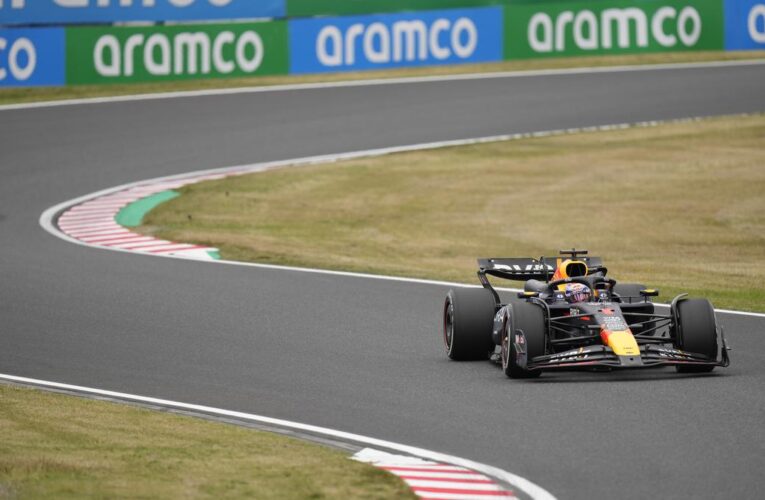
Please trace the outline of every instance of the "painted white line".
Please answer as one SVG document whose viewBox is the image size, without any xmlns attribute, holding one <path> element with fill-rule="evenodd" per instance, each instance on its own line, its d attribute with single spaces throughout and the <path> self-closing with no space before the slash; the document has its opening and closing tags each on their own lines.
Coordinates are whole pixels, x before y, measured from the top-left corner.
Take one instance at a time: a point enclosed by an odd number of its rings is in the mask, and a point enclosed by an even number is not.
<svg viewBox="0 0 765 500">
<path fill-rule="evenodd" d="M 140 248 L 141 251 L 148 251 L 168 249 L 181 248 L 193 246 L 189 244 L 183 243 L 177 243 L 161 240 L 156 240 L 152 243 L 147 245 L 142 245 Z"/>
<path fill-rule="evenodd" d="M 123 236 L 107 238 L 102 238 L 93 240 L 89 240 L 83 239 L 83 241 L 87 241 L 91 243 L 102 245 L 111 246 L 121 246 L 125 244 L 153 241 L 156 240 L 152 237 L 148 236 L 135 235 L 133 236 Z"/>
<path fill-rule="evenodd" d="M 65 226 L 70 226 L 74 227 L 80 225 L 89 225 L 91 226 L 97 224 L 107 224 L 107 222 L 79 221 L 73 220 L 67 220 L 59 217 L 59 223 L 62 227 Z M 108 223 L 119 227 L 123 227 L 116 223 L 114 219 L 108 220 Z M 116 212 L 120 209 L 115 209 Z"/>
<path fill-rule="evenodd" d="M 79 239 L 89 242 L 89 238 L 106 237 L 128 237 L 132 236 L 132 233 L 112 230 L 111 231 L 103 232 L 95 231 L 97 232 L 69 232 L 70 235 Z"/>
<path fill-rule="evenodd" d="M 152 187 L 170 185 L 181 186 L 205 178 L 214 177 L 219 178 L 267 171 L 278 168 L 320 164 L 359 158 L 381 156 L 405 152 L 426 150 L 457 146 L 506 141 L 536 137 L 542 137 L 574 133 L 615 130 L 633 127 L 650 127 L 665 123 L 681 123 L 702 120 L 701 116 L 685 119 L 616 124 L 599 126 L 502 135 L 426 143 L 299 158 L 294 159 L 234 166 L 193 172 L 139 181 L 118 186 L 73 199 L 51 207 L 41 214 L 39 221 L 42 228 L 51 234 L 71 243 L 114 251 L 136 253 L 129 248 L 95 246 L 82 241 L 66 232 L 82 226 L 75 226 L 71 224 L 61 224 L 63 232 L 56 228 L 55 216 L 70 208 L 83 203 L 119 197 L 118 193 L 141 188 L 152 194 L 157 191 Z M 216 263 L 273 270 L 308 273 L 449 287 L 474 287 L 479 285 L 473 285 L 443 281 L 369 274 L 287 266 L 220 260 L 214 260 Z M 716 309 L 716 313 L 765 318 L 765 313 L 759 313 L 721 309 Z M 182 255 L 167 255 L 160 253 L 151 255 L 155 257 L 176 258 L 191 260 L 200 260 L 196 254 Z M 516 288 L 497 288 L 500 290 L 514 293 L 521 290 Z M 105 226 L 117 228 L 123 228 L 113 222 Z M 661 308 L 669 305 L 656 303 Z M 746 113 L 734 116 L 746 116 Z M 139 198 L 130 198 L 134 201 Z"/>
<path fill-rule="evenodd" d="M 486 484 L 493 482 L 492 481 L 479 474 L 471 477 L 465 478 L 445 477 L 441 477 L 433 478 L 435 477 L 416 476 L 400 474 L 395 474 L 399 477 L 407 481 L 427 481 L 431 482 L 437 479 L 439 482 L 452 483 Z"/>
<path fill-rule="evenodd" d="M 1 105 L 0 112 L 5 111 L 79 105 L 86 105 L 168 99 L 260 93 L 313 90 L 339 88 L 426 83 L 511 78 L 523 78 L 545 76 L 559 76 L 604 73 L 616 73 L 673 70 L 690 69 L 721 68 L 741 66 L 757 66 L 765 64 L 764 59 L 745 59 L 747 60 L 702 62 L 694 63 L 675 63 L 643 65 L 591 67 L 560 69 L 492 72 L 418 77 L 390 78 L 302 84 L 294 84 L 184 91 L 91 98 L 86 98 Z"/>
<path fill-rule="evenodd" d="M 61 224 L 86 224 L 91 225 L 103 223 L 114 223 L 114 215 L 108 216 L 100 215 L 96 217 L 74 217 L 60 218 Z"/>
<path fill-rule="evenodd" d="M 72 227 L 61 225 L 61 229 L 71 235 L 90 236 L 104 234 L 116 234 L 118 233 L 129 234 L 130 231 L 118 225 L 115 227 L 96 227 L 94 228 L 89 225 L 81 227 Z"/>
<path fill-rule="evenodd" d="M 379 465 L 379 467 L 384 469 L 389 472 L 402 477 L 409 478 L 432 479 L 438 478 L 443 479 L 462 480 L 479 479 L 482 477 L 474 472 L 466 469 L 446 466 L 442 464 L 436 464 L 420 469 L 414 469 L 406 467 L 392 467 L 388 465 Z"/>
<path fill-rule="evenodd" d="M 110 228 L 105 229 L 103 228 L 97 228 L 95 229 L 78 229 L 67 231 L 66 232 L 72 236 L 79 237 L 95 236 L 114 235 L 126 235 L 133 234 L 132 232 L 124 229 Z"/>
<path fill-rule="evenodd" d="M 59 226 L 63 231 L 67 232 L 73 232 L 85 230 L 108 230 L 125 229 L 119 225 L 112 221 L 108 223 L 60 223 Z"/>
<path fill-rule="evenodd" d="M 149 247 L 163 246 L 172 244 L 171 242 L 164 240 L 159 240 L 153 239 L 149 242 L 137 243 L 133 243 L 122 245 L 121 244 L 121 248 L 139 251 L 137 250 L 143 251 Z"/>
<path fill-rule="evenodd" d="M 0 374 L 0 380 L 16 383 L 34 385 L 39 387 L 69 391 L 94 396 L 98 396 L 159 406 L 172 409 L 185 410 L 246 421 L 328 437 L 342 441 L 391 450 L 427 460 L 460 466 L 483 474 L 510 485 L 527 494 L 534 500 L 555 500 L 554 496 L 541 487 L 526 479 L 493 466 L 458 457 L 420 448 L 375 438 L 317 426 L 241 412 L 163 399 L 48 381 L 10 375 Z"/>
<path fill-rule="evenodd" d="M 214 259 L 212 252 L 218 250 L 191 243 L 180 243 L 163 240 L 133 232 L 117 224 L 116 219 L 121 208 L 127 204 L 126 199 L 132 202 L 164 190 L 197 181 L 193 179 L 135 186 L 123 191 L 99 197 L 67 209 L 59 217 L 59 226 L 67 235 L 84 243 L 100 248 L 116 248 L 146 254 L 169 254 L 182 253 L 186 258 L 201 259 Z"/>
<path fill-rule="evenodd" d="M 96 236 L 82 237 L 78 236 L 82 241 L 93 244 L 100 245 L 109 242 L 117 242 L 119 241 L 136 243 L 138 238 L 147 238 L 140 235 L 116 234 L 118 235 L 100 235 Z M 152 241 L 154 239 L 149 237 Z"/>
<path fill-rule="evenodd" d="M 497 491 L 503 489 L 499 486 L 493 483 L 449 481 L 429 480 L 411 479 L 404 477 L 403 478 L 407 484 L 413 487 L 445 488 L 448 487 L 458 489 L 482 491 Z"/>
<path fill-rule="evenodd" d="M 102 197 L 98 199 L 99 200 L 94 203 L 105 204 L 108 202 L 120 202 L 128 204 L 138 199 L 144 195 L 138 195 L 132 194 L 130 195 L 126 195 L 110 197 Z"/>
<path fill-rule="evenodd" d="M 110 212 L 115 209 L 118 210 L 122 207 L 125 206 L 125 202 L 115 202 L 111 203 L 88 204 L 87 206 L 81 206 L 73 207 L 70 211 L 74 214 L 99 213 Z"/>
<path fill-rule="evenodd" d="M 398 473 L 406 474 L 407 473 L 436 472 L 455 472 L 455 473 L 470 472 L 461 467 L 449 466 L 441 464 L 425 464 L 421 465 L 417 464 L 414 465 L 408 464 L 386 463 L 388 464 L 380 464 L 379 467 Z"/>
<path fill-rule="evenodd" d="M 515 498 L 512 493 L 506 493 L 488 494 L 490 493 L 477 494 L 453 493 L 437 491 L 433 491 L 415 490 L 415 493 L 422 498 L 438 500 L 485 500 L 493 498 L 498 499 L 504 498 L 509 499 Z"/>
<path fill-rule="evenodd" d="M 109 211 L 99 211 L 96 213 L 67 213 L 61 216 L 60 220 L 63 222 L 90 221 L 90 222 L 100 220 L 105 218 L 109 218 L 113 212 Z"/>
<path fill-rule="evenodd" d="M 155 254 L 160 254 L 180 252 L 192 250 L 203 249 L 207 248 L 211 250 L 217 250 L 216 248 L 212 248 L 203 246 L 203 245 L 184 244 L 178 246 L 148 250 L 148 252 Z"/>
<path fill-rule="evenodd" d="M 475 495 L 496 497 L 515 498 L 513 493 L 487 476 L 478 472 L 471 471 L 463 467 L 457 467 L 404 455 L 397 455 L 370 448 L 365 448 L 353 455 L 352 459 L 370 464 L 399 476 L 412 490 L 417 495 L 423 498 L 427 498 L 434 493 L 443 493 L 453 495 L 460 495 L 454 498 L 469 498 Z M 460 478 L 429 478 L 404 475 L 408 471 L 457 471 L 470 474 L 468 479 Z M 418 472 L 408 472 L 413 474 Z"/>
<path fill-rule="evenodd" d="M 408 472 L 392 470 L 382 467 L 394 474 L 405 479 L 432 479 L 455 480 L 460 481 L 481 479 L 482 475 L 466 471 L 464 473 L 434 472 L 429 472 L 425 471 L 421 472 Z"/>
</svg>

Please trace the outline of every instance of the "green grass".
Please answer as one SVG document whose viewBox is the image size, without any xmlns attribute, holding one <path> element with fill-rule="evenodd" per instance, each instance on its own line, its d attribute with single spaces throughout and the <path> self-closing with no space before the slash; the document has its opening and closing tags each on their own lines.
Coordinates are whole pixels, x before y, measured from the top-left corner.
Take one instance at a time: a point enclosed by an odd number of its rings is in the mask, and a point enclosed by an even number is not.
<svg viewBox="0 0 765 500">
<path fill-rule="evenodd" d="M 0 384 L 0 498 L 94 498 L 256 498 L 260 499 L 415 498 L 407 486 L 396 477 L 376 468 L 350 460 L 344 453 L 321 446 L 269 433 L 182 416 Z"/>
<path fill-rule="evenodd" d="M 757 59 L 765 58 L 765 51 L 748 51 L 734 52 L 708 51 L 634 55 L 555 58 L 521 61 L 511 61 L 483 64 L 473 64 L 331 74 L 220 79 L 155 83 L 86 85 L 49 88 L 13 88 L 0 90 L 0 105 L 27 102 L 165 92 L 292 84 L 387 78 L 409 77 L 504 71 L 512 71 L 600 66 L 631 65 Z"/>
<path fill-rule="evenodd" d="M 175 241 L 194 242 L 219 247 L 223 259 L 283 264 L 475 283 L 475 258 L 482 256 L 534 256 L 555 254 L 559 248 L 580 247 L 603 256 L 613 278 L 627 282 L 637 281 L 661 289 L 664 301 L 681 292 L 710 298 L 717 307 L 763 311 L 765 305 L 765 114 L 606 132 L 593 132 L 408 153 L 275 171 L 191 185 L 182 189 L 182 195 L 149 213 L 139 231 Z"/>
</svg>

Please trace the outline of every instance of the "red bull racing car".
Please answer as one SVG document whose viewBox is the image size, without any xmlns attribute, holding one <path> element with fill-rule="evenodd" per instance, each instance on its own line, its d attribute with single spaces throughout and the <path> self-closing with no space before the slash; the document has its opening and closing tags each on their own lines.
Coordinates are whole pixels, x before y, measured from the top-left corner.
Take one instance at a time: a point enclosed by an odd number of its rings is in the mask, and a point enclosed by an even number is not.
<svg viewBox="0 0 765 500">
<path fill-rule="evenodd" d="M 729 366 L 728 348 L 722 327 L 717 325 L 713 307 L 708 300 L 688 298 L 686 293 L 675 297 L 666 315 L 657 313 L 651 300 L 659 292 L 639 284 L 623 284 L 609 278 L 600 258 L 587 256 L 587 250 L 561 250 L 561 256 L 553 258 L 494 258 L 478 259 L 478 276 L 483 288 L 456 288 L 448 291 L 443 312 L 443 336 L 448 356 L 455 360 L 492 359 L 501 365 L 506 375 L 513 378 L 529 378 L 538 376 L 545 370 L 602 367 L 613 369 L 640 368 L 674 365 L 678 372 L 710 372 L 715 366 Z M 523 281 L 524 285 L 515 302 L 503 303 L 487 276 Z"/>
</svg>

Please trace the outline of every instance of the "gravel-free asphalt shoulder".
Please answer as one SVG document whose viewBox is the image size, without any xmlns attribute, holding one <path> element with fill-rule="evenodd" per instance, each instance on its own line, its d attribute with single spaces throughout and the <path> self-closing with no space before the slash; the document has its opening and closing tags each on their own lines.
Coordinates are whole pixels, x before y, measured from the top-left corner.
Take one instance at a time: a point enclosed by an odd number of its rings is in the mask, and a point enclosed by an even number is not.
<svg viewBox="0 0 765 500">
<path fill-rule="evenodd" d="M 765 391 L 763 318 L 720 315 L 734 349 L 732 366 L 707 376 L 681 376 L 668 369 L 613 374 L 553 373 L 531 382 L 510 381 L 490 363 L 449 363 L 442 351 L 439 326 L 444 287 L 126 255 L 73 245 L 45 233 L 36 222 L 44 209 L 68 199 L 130 181 L 222 166 L 450 139 L 659 119 L 765 111 L 765 65 L 440 82 L 233 95 L 0 111 L 0 372 L 251 412 L 345 430 L 475 459 L 525 476 L 561 498 L 669 498 L 758 497 L 765 463 L 762 425 Z"/>
</svg>

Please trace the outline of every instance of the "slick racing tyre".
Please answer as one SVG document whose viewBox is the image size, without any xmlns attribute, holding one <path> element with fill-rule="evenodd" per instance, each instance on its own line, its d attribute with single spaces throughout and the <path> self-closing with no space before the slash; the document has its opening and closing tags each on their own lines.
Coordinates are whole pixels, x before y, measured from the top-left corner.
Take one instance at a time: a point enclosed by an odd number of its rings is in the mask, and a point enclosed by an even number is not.
<svg viewBox="0 0 765 500">
<path fill-rule="evenodd" d="M 516 349 L 517 331 L 522 331 L 525 344 L 527 363 L 535 357 L 545 354 L 545 320 L 542 308 L 529 302 L 513 303 L 509 308 L 509 317 L 506 323 L 506 327 L 501 346 L 501 356 L 503 370 L 508 377 L 515 378 L 535 378 L 541 374 L 541 370 L 528 370 L 518 363 L 518 353 Z"/>
<path fill-rule="evenodd" d="M 493 294 L 488 289 L 458 288 L 449 291 L 444 304 L 443 335 L 448 357 L 454 360 L 486 360 L 494 349 L 492 338 L 493 322 L 496 305 Z"/>
<path fill-rule="evenodd" d="M 675 347 L 682 350 L 703 355 L 713 360 L 716 359 L 718 351 L 717 336 L 714 310 L 711 303 L 705 299 L 688 299 L 680 301 L 677 305 L 676 315 L 674 319 L 675 327 Z M 677 371 L 683 373 L 692 373 L 709 372 L 713 370 L 715 366 L 703 365 L 676 365 Z"/>
</svg>

